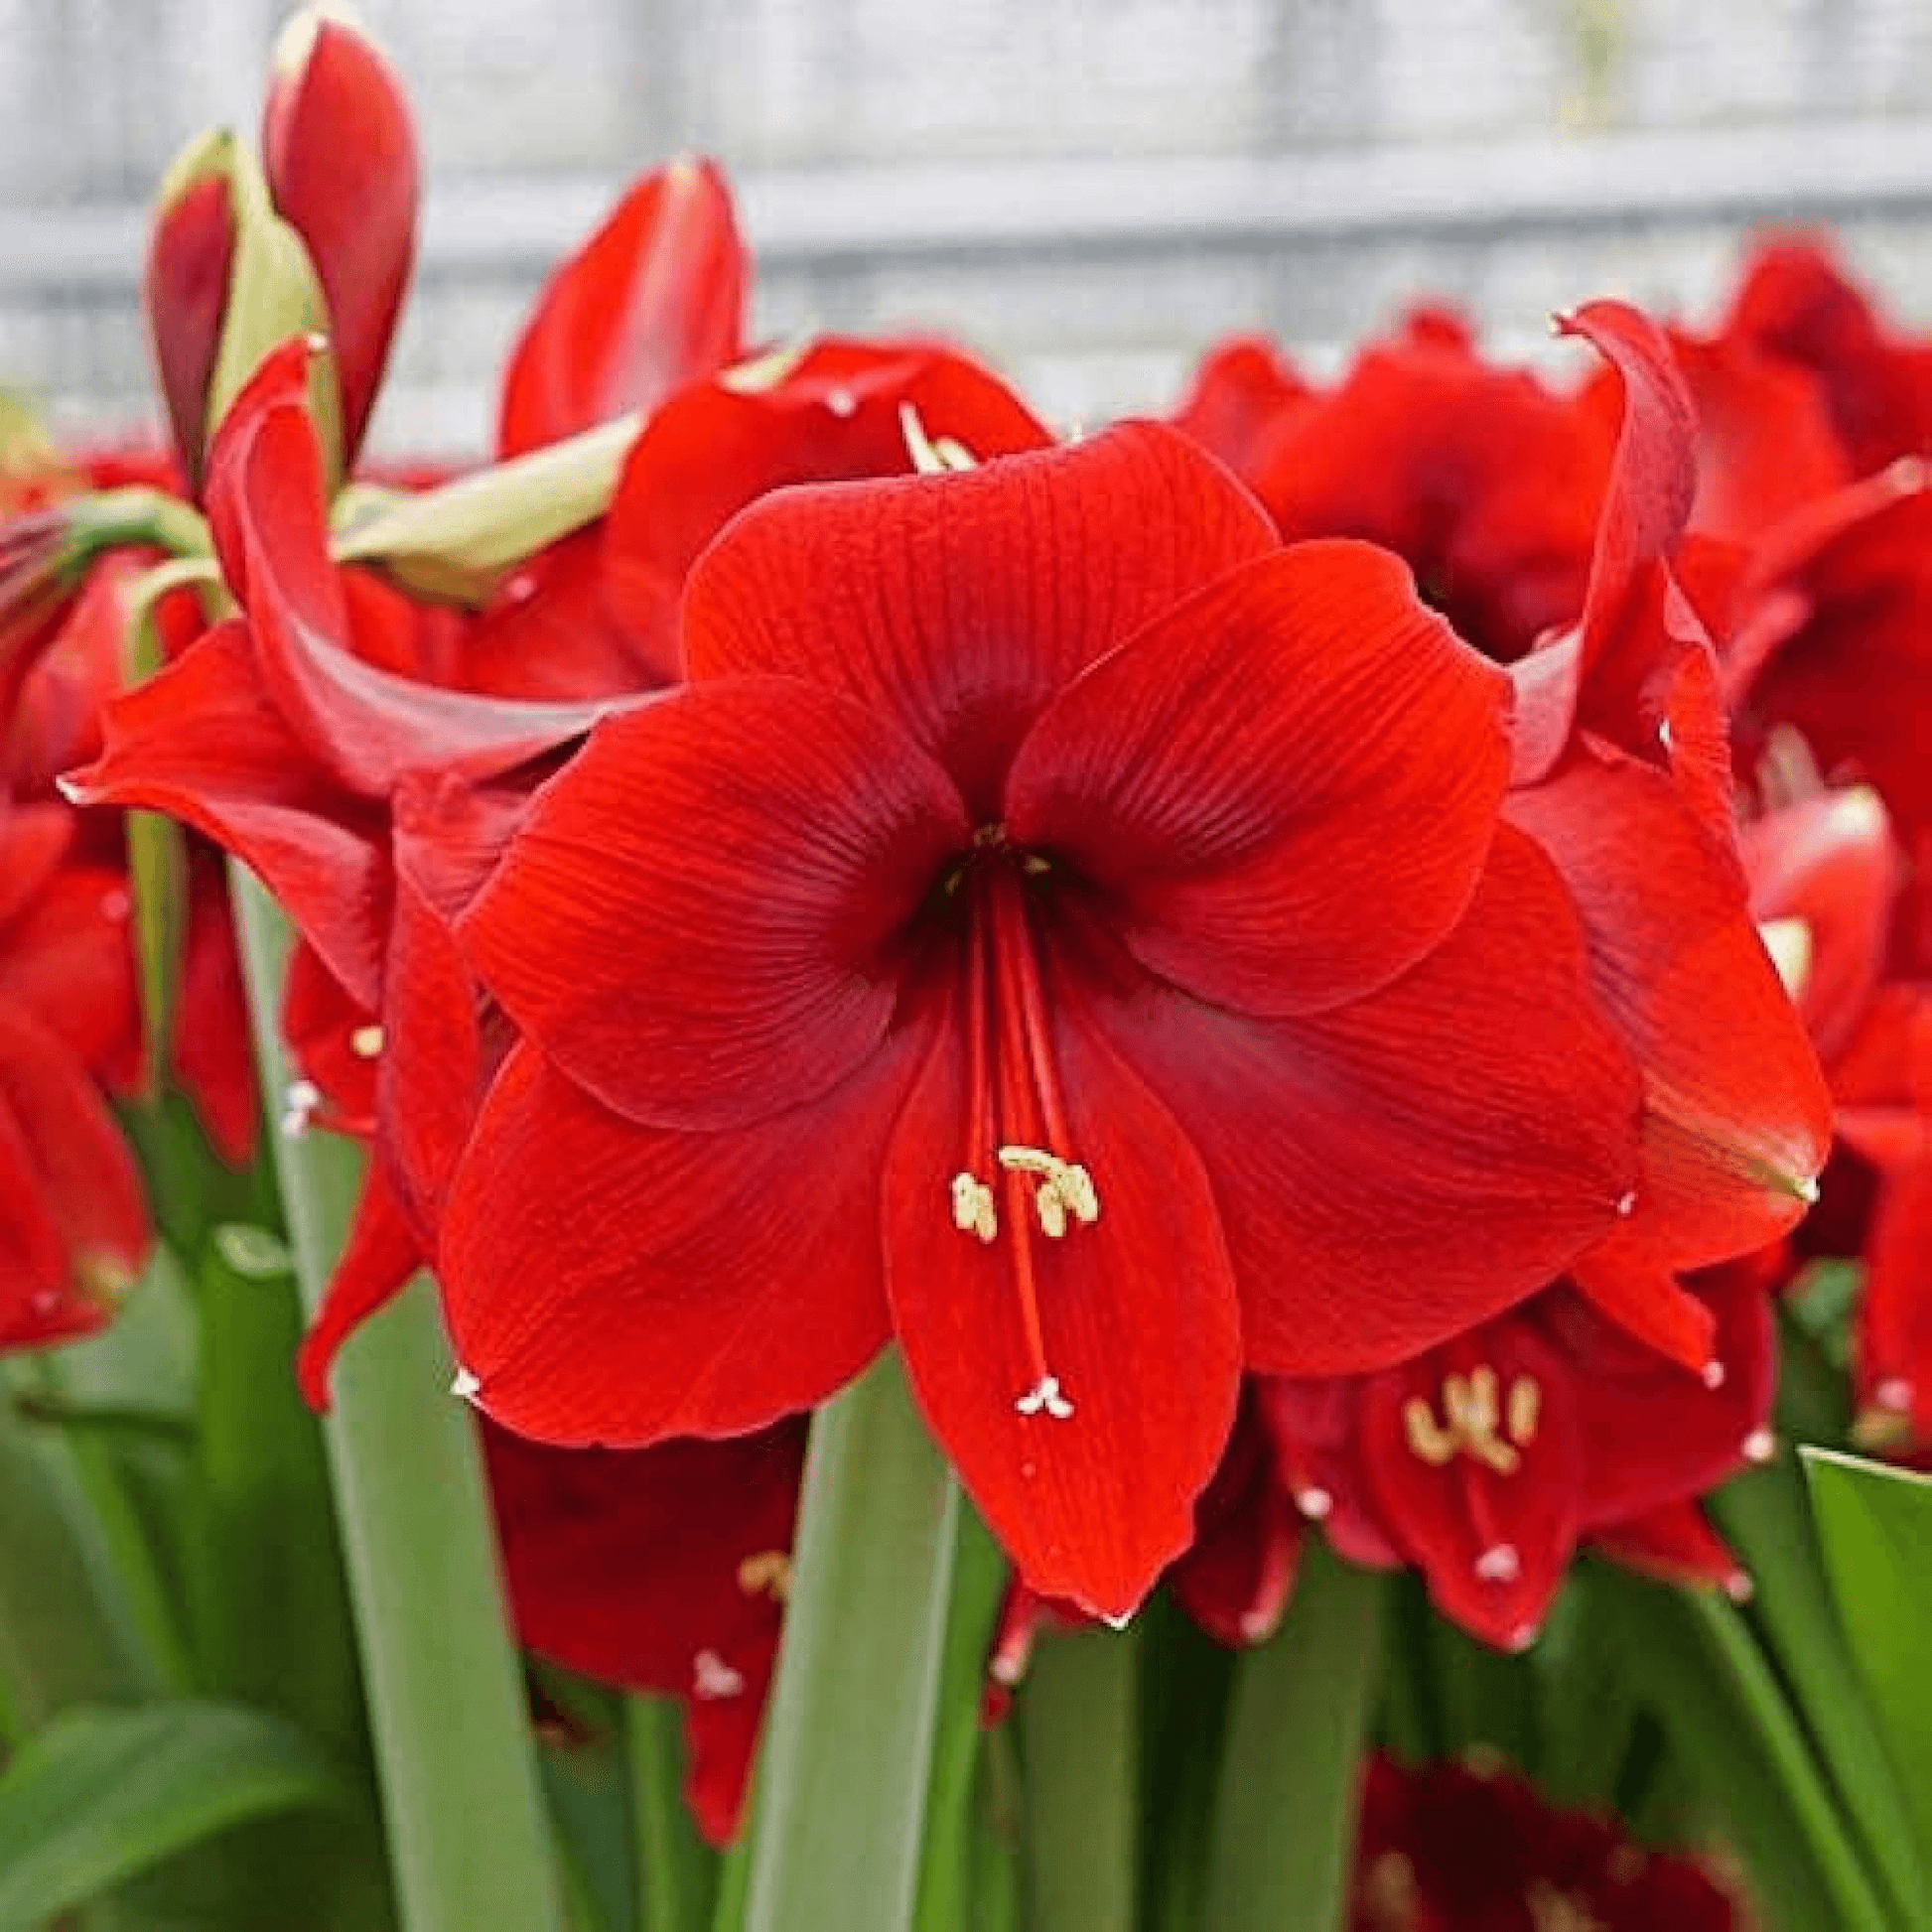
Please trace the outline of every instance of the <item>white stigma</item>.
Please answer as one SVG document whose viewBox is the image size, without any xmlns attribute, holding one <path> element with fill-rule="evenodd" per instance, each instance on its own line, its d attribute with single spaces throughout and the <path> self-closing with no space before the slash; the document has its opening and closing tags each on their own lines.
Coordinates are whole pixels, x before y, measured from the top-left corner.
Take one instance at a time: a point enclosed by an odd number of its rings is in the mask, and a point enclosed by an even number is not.
<svg viewBox="0 0 1932 1932">
<path fill-rule="evenodd" d="M 1521 1562 L 1519 1553 L 1513 1544 L 1499 1543 L 1484 1550 L 1477 1558 L 1474 1567 L 1475 1575 L 1483 1581 L 1495 1583 L 1513 1582 L 1521 1574 Z"/>
<path fill-rule="evenodd" d="M 457 1398 L 475 1404 L 482 1387 L 480 1378 L 469 1368 L 459 1365 L 453 1378 L 450 1393 Z"/>
<path fill-rule="evenodd" d="M 287 1090 L 284 1111 L 280 1123 L 280 1132 L 284 1138 L 293 1141 L 301 1140 L 308 1132 L 315 1112 L 323 1100 L 322 1091 L 312 1082 L 302 1078 L 291 1083 Z"/>
<path fill-rule="evenodd" d="M 707 1648 L 696 1653 L 693 1659 L 693 1695 L 701 1701 L 717 1701 L 733 1699 L 743 1694 L 745 1687 L 744 1676 L 731 1666 L 714 1650 Z"/>
<path fill-rule="evenodd" d="M 1016 1400 L 1015 1409 L 1021 1416 L 1032 1417 L 1042 1413 L 1054 1420 L 1067 1420 L 1074 1414 L 1074 1404 L 1064 1397 L 1057 1378 L 1049 1374 L 1042 1377 L 1035 1386 Z"/>
</svg>

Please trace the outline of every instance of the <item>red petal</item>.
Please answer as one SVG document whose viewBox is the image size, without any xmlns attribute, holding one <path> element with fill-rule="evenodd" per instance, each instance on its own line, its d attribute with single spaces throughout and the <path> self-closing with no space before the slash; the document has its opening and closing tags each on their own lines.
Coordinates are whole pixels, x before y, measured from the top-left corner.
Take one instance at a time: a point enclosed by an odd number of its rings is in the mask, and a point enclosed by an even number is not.
<svg viewBox="0 0 1932 1932">
<path fill-rule="evenodd" d="M 789 680 L 748 680 L 672 694 L 648 709 L 609 722 L 537 799 L 524 830 L 461 926 L 480 973 L 517 1023 L 571 1078 L 624 1115 L 661 1126 L 713 1129 L 746 1124 L 825 1096 L 878 1046 L 895 1012 L 897 937 L 970 835 L 946 776 L 887 719 L 868 714 L 840 694 Z"/>
<path fill-rule="evenodd" d="M 1581 942 L 1557 878 L 1527 841 L 1503 828 L 1469 912 L 1444 945 L 1386 990 L 1334 1013 L 1287 1022 L 1256 1021 L 1149 989 L 1136 1003 L 1106 1010 L 1113 1039 L 1178 1116 L 1212 1175 L 1240 1285 L 1247 1362 L 1262 1373 L 1304 1376 L 1363 1372 L 1412 1355 L 1518 1301 L 1550 1280 L 1615 1220 L 1615 1204 L 1634 1179 L 1638 1097 L 1634 1069 L 1600 1020 L 1585 982 Z"/>
<path fill-rule="evenodd" d="M 1445 1615 L 1498 1648 L 1521 1649 L 1535 1633 L 1568 1569 L 1578 1533 L 1586 1439 L 1571 1401 L 1572 1380 L 1561 1358 L 1521 1321 L 1505 1319 L 1412 1363 L 1370 1378 L 1362 1394 L 1362 1455 L 1383 1516 L 1410 1557 L 1426 1571 L 1432 1599 Z M 1496 1469 L 1454 1440 L 1453 1387 L 1492 1377 L 1497 1416 L 1489 1452 L 1511 1465 Z M 1527 1387 L 1536 1408 L 1533 1428 L 1509 1428 L 1510 1415 Z"/>
<path fill-rule="evenodd" d="M 1762 925 L 1796 920 L 1803 944 L 1797 970 L 1786 978 L 1815 1048 L 1828 1063 L 1851 1040 L 1876 989 L 1882 971 L 1892 905 L 1902 883 L 1904 860 L 1891 835 L 1883 804 L 1869 788 L 1861 787 L 1810 798 L 1741 828 L 1738 840 L 1750 888 L 1750 911 Z"/>
<path fill-rule="evenodd" d="M 1750 1579 L 1733 1552 L 1715 1530 L 1696 1503 L 1687 1501 L 1667 1505 L 1591 1529 L 1585 1539 L 1588 1546 L 1624 1567 L 1679 1587 L 1716 1584 L 1740 1601 L 1750 1594 Z"/>
<path fill-rule="evenodd" d="M 1031 1587 L 1101 1615 L 1128 1615 L 1194 1535 L 1193 1506 L 1229 1439 L 1239 1391 L 1240 1343 L 1233 1284 L 1206 1173 L 1174 1120 L 1060 998 L 1054 1009 L 1054 1055 L 1063 1080 L 1070 1137 L 1099 1193 L 1100 1218 L 1049 1241 L 1031 1224 L 1033 1181 L 1010 1173 L 998 1201 L 1000 1231 L 990 1244 L 956 1227 L 947 1199 L 968 1127 L 967 1052 L 956 1012 L 949 1012 L 893 1135 L 883 1180 L 888 1289 L 900 1344 L 918 1401 L 973 1499 Z M 1016 1404 L 1036 1390 L 1041 1371 L 1030 1350 L 1015 1267 L 1023 1241 L 1034 1268 L 1044 1363 L 1072 1407 L 1071 1415 L 1022 1414 Z"/>
<path fill-rule="evenodd" d="M 1103 918 L 1145 965 L 1200 998 L 1264 1015 L 1329 1010 L 1387 983 L 1440 942 L 1467 905 L 1488 848 L 1508 771 L 1507 681 L 1417 601 L 1406 566 L 1363 543 L 1312 542 L 1257 560 L 1185 603 L 1070 686 L 1042 713 L 1013 760 L 1005 821 L 1016 843 L 1068 866 L 1101 896 Z"/>
<path fill-rule="evenodd" d="M 60 802 L 13 803 L 0 791 L 0 928 L 18 916 L 51 878 L 70 847 L 79 822 L 72 811 Z"/>
<path fill-rule="evenodd" d="M 1187 595 L 1238 565 L 1279 546 L 1263 512 L 1219 466 L 1175 433 L 1152 424 L 1128 424 L 1071 447 L 1005 459 L 968 473 L 778 491 L 745 510 L 694 569 L 685 595 L 682 632 L 687 673 L 694 681 L 744 671 L 784 673 L 834 685 L 891 714 L 954 775 L 977 818 L 997 819 L 1004 770 L 1038 709 L 1078 672 Z"/>
<path fill-rule="evenodd" d="M 129 924 L 131 905 L 125 874 L 97 866 L 72 866 L 57 875 L 23 915 L 6 928 L 0 948 L 0 1011 L 21 1014 L 52 1033 L 94 1075 L 118 1084 L 139 1072 L 140 1019 Z"/>
<path fill-rule="evenodd" d="M 352 657 L 342 578 L 330 560 L 319 446 L 305 400 L 308 345 L 296 342 L 267 357 L 223 422 L 210 461 L 207 504 L 225 573 L 246 612 L 263 689 L 316 760 L 352 792 L 380 798 L 410 769 L 458 768 L 479 779 L 510 768 L 586 731 L 606 706 L 536 704 L 467 695 L 396 676 Z"/>
<path fill-rule="evenodd" d="M 1360 1396 L 1367 1378 L 1299 1379 L 1257 1376 L 1253 1381 L 1259 1412 L 1272 1438 L 1281 1477 L 1293 1502 L 1306 1518 L 1320 1525 L 1326 1542 L 1347 1561 L 1365 1568 L 1398 1569 L 1407 1562 L 1378 1514 L 1361 1460 L 1359 1445 Z"/>
<path fill-rule="evenodd" d="M 640 1446 L 674 1434 L 733 1435 L 817 1403 L 858 1373 L 890 1336 L 878 1233 L 879 1174 L 887 1136 L 921 1041 L 900 1034 L 822 1100 L 735 1133 L 688 1134 L 639 1128 L 612 1114 L 549 1069 L 529 1045 L 515 1047 L 493 1086 L 450 1192 L 439 1258 L 446 1312 L 461 1361 L 479 1379 L 478 1402 L 504 1425 L 547 1442 Z"/>
<path fill-rule="evenodd" d="M 352 461 L 373 406 L 413 262 L 419 183 L 417 147 L 407 101 L 392 69 L 360 32 L 339 20 L 307 14 L 290 24 L 265 105 L 261 140 L 263 164 L 275 207 L 300 234 L 321 281 L 342 393 L 346 456 Z"/>
<path fill-rule="evenodd" d="M 188 920 L 180 989 L 173 1018 L 170 1056 L 174 1073 L 220 1157 L 232 1168 L 246 1168 L 253 1156 L 258 1118 L 257 1084 L 250 1041 L 247 1010 L 222 862 L 210 848 L 198 842 L 191 846 Z"/>
<path fill-rule="evenodd" d="M 331 1408 L 330 1380 L 337 1357 L 345 1343 L 363 1323 L 398 1296 L 425 1262 L 421 1241 L 401 1210 L 380 1162 L 371 1162 L 345 1245 L 332 1273 L 313 1321 L 297 1353 L 296 1372 L 305 1401 L 320 1414 Z"/>
<path fill-rule="evenodd" d="M 260 685 L 245 627 L 235 621 L 210 631 L 176 664 L 113 702 L 104 719 L 106 749 L 98 762 L 69 775 L 69 793 L 82 803 L 148 806 L 182 819 L 241 858 L 261 877 L 345 987 L 367 1008 L 377 1004 L 388 886 L 384 829 L 373 807 L 336 787 L 316 766 Z"/>
<path fill-rule="evenodd" d="M 1582 753 L 1544 784 L 1511 793 L 1505 813 L 1553 858 L 1586 924 L 1595 995 L 1643 1069 L 1646 1090 L 1645 1186 L 1637 1207 L 1650 1247 L 1669 1268 L 1711 1263 L 1764 1244 L 1797 1221 L 1830 1146 L 1830 1102 L 1803 1032 L 1740 900 L 1734 861 L 1708 841 L 1666 777 L 1632 761 Z"/>
<path fill-rule="evenodd" d="M 1312 399 L 1314 392 L 1273 343 L 1262 337 L 1239 337 L 1220 344 L 1203 360 L 1188 391 L 1171 419 L 1175 427 L 1201 444 L 1245 481 L 1252 477 L 1255 459 L 1267 441 L 1300 405 Z"/>
<path fill-rule="evenodd" d="M 953 439 L 981 460 L 1046 447 L 1052 439 L 1004 383 L 964 357 L 936 346 L 822 340 L 772 383 L 756 380 L 757 362 L 693 386 L 667 399 L 648 422 L 627 458 L 610 512 L 604 552 L 608 610 L 666 680 L 677 674 L 676 611 L 685 578 L 699 554 L 741 508 L 780 485 L 904 475 L 911 467 L 901 409 L 911 405 L 930 437 Z"/>
<path fill-rule="evenodd" d="M 66 1280 L 110 1307 L 135 1283 L 146 1265 L 153 1239 L 140 1172 L 104 1102 L 77 1062 L 55 1037 L 20 1015 L 0 1010 L 0 1109 L 19 1127 L 40 1184 L 41 1198 L 66 1251 Z"/>
<path fill-rule="evenodd" d="M 1577 1304 L 1558 1300 L 1545 1310 L 1546 1331 L 1556 1336 L 1579 1367 L 1574 1396 L 1585 1441 L 1615 1445 L 1615 1452 L 1591 1458 L 1584 1484 L 1584 1520 L 1589 1527 L 1718 1487 L 1766 1449 L 1777 1367 L 1776 1333 L 1770 1298 L 1763 1282 L 1746 1266 L 1709 1271 L 1698 1279 L 1699 1294 L 1717 1317 L 1717 1358 L 1725 1370 L 1721 1385 L 1711 1389 L 1695 1374 L 1621 1338 Z"/>
<path fill-rule="evenodd" d="M 738 354 L 748 267 L 725 178 L 711 161 L 684 158 L 636 183 L 586 245 L 559 268 L 544 289 L 511 356 L 504 387 L 497 455 L 505 459 L 582 431 L 630 409 L 649 410 L 675 389 L 732 361 Z"/>
<path fill-rule="evenodd" d="M 1303 1536 L 1302 1519 L 1278 1480 L 1271 1445 L 1253 1404 L 1244 1401 L 1223 1462 L 1196 1505 L 1196 1541 L 1169 1572 L 1166 1585 L 1192 1622 L 1217 1642 L 1232 1648 L 1260 1643 L 1274 1634 L 1288 1605 L 1298 1574 Z"/>
<path fill-rule="evenodd" d="M 1582 336 L 1606 358 L 1621 383 L 1623 414 L 1608 482 L 1599 509 L 1595 542 L 1582 618 L 1575 632 L 1553 648 L 1545 665 L 1533 662 L 1519 734 L 1517 782 L 1531 783 L 1545 776 L 1569 744 L 1572 722 L 1617 640 L 1661 598 L 1663 562 L 1683 531 L 1693 505 L 1697 472 L 1695 408 L 1663 331 L 1627 304 L 1598 301 L 1560 321 L 1565 333 Z"/>
</svg>

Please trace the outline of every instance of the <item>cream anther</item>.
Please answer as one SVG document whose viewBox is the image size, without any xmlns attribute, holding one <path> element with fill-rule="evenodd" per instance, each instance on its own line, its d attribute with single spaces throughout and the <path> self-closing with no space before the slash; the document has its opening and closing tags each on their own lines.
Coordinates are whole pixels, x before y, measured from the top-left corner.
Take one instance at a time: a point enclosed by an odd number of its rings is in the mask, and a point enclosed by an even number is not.
<svg viewBox="0 0 1932 1932">
<path fill-rule="evenodd" d="M 976 1235 L 982 1242 L 991 1244 L 998 1235 L 998 1220 L 995 1198 L 991 1188 L 968 1173 L 962 1172 L 953 1176 L 950 1186 L 954 1225 L 962 1232 Z"/>
<path fill-rule="evenodd" d="M 354 1030 L 349 1036 L 349 1048 L 357 1058 L 372 1059 L 379 1056 L 384 1046 L 384 1029 L 378 1025 L 364 1025 Z"/>
<path fill-rule="evenodd" d="M 1408 1400 L 1401 1411 L 1406 1443 L 1412 1453 L 1431 1467 L 1446 1467 L 1459 1451 L 1498 1475 L 1511 1475 L 1521 1466 L 1521 1451 L 1533 1442 L 1540 1422 L 1541 1388 L 1534 1378 L 1523 1374 L 1513 1378 L 1505 1395 L 1496 1369 L 1483 1363 L 1465 1375 L 1446 1374 L 1442 1386 L 1443 1419 L 1439 1421 L 1434 1406 L 1420 1397 Z"/>
<path fill-rule="evenodd" d="M 1015 1401 L 1015 1409 L 1022 1416 L 1031 1417 L 1043 1413 L 1053 1420 L 1067 1420 L 1074 1414 L 1074 1404 L 1063 1395 L 1057 1378 L 1047 1373 L 1035 1386 Z"/>
<path fill-rule="evenodd" d="M 1069 1219 L 1090 1226 L 1099 1216 L 1097 1193 L 1088 1171 L 1078 1164 L 1068 1163 L 1046 1151 L 1023 1146 L 1002 1146 L 997 1153 L 998 1162 L 1005 1170 L 1036 1176 L 1041 1182 L 1035 1193 L 1035 1204 L 1043 1234 L 1057 1240 L 1065 1234 Z"/>
<path fill-rule="evenodd" d="M 782 1603 L 788 1599 L 791 1587 L 793 1569 L 791 1557 L 781 1550 L 767 1550 L 747 1556 L 738 1566 L 736 1578 L 740 1590 L 747 1595 L 767 1594 L 773 1601 Z"/>
</svg>

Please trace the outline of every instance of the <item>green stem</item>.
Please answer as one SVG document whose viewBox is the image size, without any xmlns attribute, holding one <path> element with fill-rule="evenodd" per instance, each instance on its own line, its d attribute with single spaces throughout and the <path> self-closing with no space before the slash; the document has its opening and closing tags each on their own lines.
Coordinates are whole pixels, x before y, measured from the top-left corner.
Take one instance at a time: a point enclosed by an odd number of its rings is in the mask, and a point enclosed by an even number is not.
<svg viewBox="0 0 1932 1932">
<path fill-rule="evenodd" d="M 1293 1604 L 1281 1633 L 1244 1659 L 1238 1675 L 1220 1792 L 1205 1924 L 1213 1932 L 1272 1932 L 1289 1925 L 1324 1932 L 1342 1925 L 1356 1815 L 1360 1768 L 1378 1669 L 1382 1578 L 1341 1564 L 1319 1542 L 1309 1543 Z"/>
<path fill-rule="evenodd" d="M 452 1365 L 432 1293 L 420 1282 L 362 1330 L 341 1359 L 325 1436 L 363 1661 L 401 1918 L 407 1932 L 470 1932 L 486 1924 L 559 1932 L 566 1918 L 543 1811 L 517 1659 L 505 1625 L 492 1529 L 475 1433 L 468 1411 L 448 1397 Z M 277 1142 L 277 1161 L 304 1304 L 313 1312 L 348 1224 L 359 1183 L 360 1151 L 332 1136 Z M 276 1023 L 291 937 L 286 921 L 251 877 L 235 867 L 233 881 L 260 1065 L 273 1119 L 289 1076 Z"/>
<path fill-rule="evenodd" d="M 897 1352 L 889 1351 L 869 1372 L 825 1407 L 814 1420 L 801 1494 L 794 1577 L 763 1745 L 746 1920 L 750 1932 L 901 1932 L 912 1921 L 957 1528 L 958 1492 L 911 1400 Z"/>
<path fill-rule="evenodd" d="M 1031 1923 L 1059 1932 L 1133 1932 L 1136 1898 L 1138 1765 L 1137 1761 L 1139 1641 L 1104 1629 L 1046 1636 L 1039 1645 L 1020 1705 L 1026 1779 L 1027 1861 Z"/>
<path fill-rule="evenodd" d="M 680 1792 L 683 1758 L 680 1712 L 673 1701 L 633 1694 L 622 1699 L 626 1757 L 636 1858 L 639 1932 L 683 1932 L 709 1922 L 712 1888 L 706 1853 L 694 1835 Z"/>
</svg>

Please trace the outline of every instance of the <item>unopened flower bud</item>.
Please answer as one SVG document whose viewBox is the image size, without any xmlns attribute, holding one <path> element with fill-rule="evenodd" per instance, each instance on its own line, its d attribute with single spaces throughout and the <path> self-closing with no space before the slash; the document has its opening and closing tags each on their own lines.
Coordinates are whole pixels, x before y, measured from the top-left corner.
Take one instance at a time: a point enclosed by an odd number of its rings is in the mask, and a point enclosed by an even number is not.
<svg viewBox="0 0 1932 1932">
<path fill-rule="evenodd" d="M 274 208 L 300 233 L 321 284 L 341 387 L 345 450 L 352 462 L 373 406 L 414 258 L 419 187 L 418 147 L 407 102 L 395 72 L 366 37 L 342 20 L 310 8 L 291 19 L 278 45 L 262 129 L 262 162 Z"/>
</svg>

